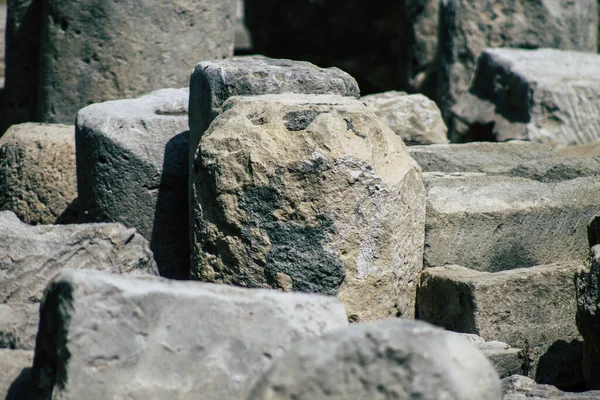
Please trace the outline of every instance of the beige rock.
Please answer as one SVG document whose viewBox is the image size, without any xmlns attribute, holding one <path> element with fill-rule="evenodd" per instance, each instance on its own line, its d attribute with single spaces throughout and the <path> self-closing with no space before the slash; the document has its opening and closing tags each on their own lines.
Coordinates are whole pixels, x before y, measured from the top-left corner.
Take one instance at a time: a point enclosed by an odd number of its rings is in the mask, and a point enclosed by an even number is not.
<svg viewBox="0 0 600 400">
<path fill-rule="evenodd" d="M 52 124 L 25 123 L 12 126 L 0 140 L 0 210 L 9 210 L 14 212 L 25 222 L 31 224 L 54 224 L 77 196 L 75 157 L 75 126 Z"/>
<path fill-rule="evenodd" d="M 28 397 L 29 379 L 31 368 L 33 361 L 33 351 L 4 349 L 0 349 L 0 398 L 7 400 L 36 400 Z"/>
<path fill-rule="evenodd" d="M 448 144 L 447 129 L 437 105 L 431 100 L 421 94 L 409 95 L 405 93 L 392 91 L 362 97 L 361 100 L 365 102 L 377 116 L 387 123 L 390 128 L 408 145 Z"/>
<path fill-rule="evenodd" d="M 424 191 L 418 166 L 409 156 L 404 143 L 359 100 L 341 96 L 286 94 L 231 98 L 223 106 L 224 112 L 217 117 L 202 138 L 195 162 L 193 181 L 192 275 L 198 279 L 254 287 L 281 287 L 301 291 L 336 295 L 345 304 L 352 321 L 401 315 L 409 318 L 413 315 L 415 282 L 422 266 L 424 217 Z"/>
</svg>

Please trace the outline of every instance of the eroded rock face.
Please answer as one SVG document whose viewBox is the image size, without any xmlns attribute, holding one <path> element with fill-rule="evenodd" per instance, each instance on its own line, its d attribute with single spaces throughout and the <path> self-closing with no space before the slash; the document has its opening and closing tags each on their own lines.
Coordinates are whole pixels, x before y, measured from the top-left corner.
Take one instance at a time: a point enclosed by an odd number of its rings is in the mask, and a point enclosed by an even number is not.
<svg viewBox="0 0 600 400">
<path fill-rule="evenodd" d="M 78 110 L 86 105 L 114 99 L 135 97 L 162 88 L 186 86 L 189 81 L 189 74 L 198 60 L 231 57 L 233 52 L 234 29 L 236 0 L 177 0 L 166 3 L 159 0 L 141 0 L 122 2 L 83 2 L 68 0 L 49 0 L 44 8 L 40 66 L 40 89 L 37 118 L 42 121 L 72 123 Z"/>
<path fill-rule="evenodd" d="M 121 274 L 150 275 L 157 275 L 158 271 L 147 242 L 133 229 L 128 229 L 119 224 L 53 225 L 30 226 L 21 222 L 13 212 L 0 212 L 0 331 L 0 347 L 33 349 L 39 316 L 39 304 L 45 287 L 49 280 L 64 269 L 92 269 Z"/>
<path fill-rule="evenodd" d="M 597 400 L 600 396 L 600 391 L 592 391 L 577 393 L 564 392 L 551 385 L 541 384 L 536 383 L 533 379 L 519 375 L 514 375 L 509 377 L 502 379 L 503 400 L 550 400 L 554 399 L 571 400 Z"/>
<path fill-rule="evenodd" d="M 361 102 L 348 97 L 286 94 L 231 98 L 203 137 L 195 159 L 193 183 L 192 275 L 197 279 L 254 287 L 267 287 L 336 295 L 346 306 L 352 320 L 374 319 L 397 315 L 411 317 L 414 309 L 414 286 L 422 265 L 424 217 L 424 192 L 418 167 L 408 155 L 404 143 Z"/>
<path fill-rule="evenodd" d="M 188 89 L 164 89 L 136 99 L 119 100 L 90 105 L 79 111 L 76 124 L 77 154 L 77 180 L 79 195 L 79 213 L 81 221 L 102 222 L 118 222 L 136 229 L 148 240 L 162 276 L 186 280 L 189 276 L 188 168 Z"/>
<path fill-rule="evenodd" d="M 496 47 L 525 48 L 525 49 L 552 48 L 590 52 L 596 52 L 597 20 L 597 0 L 566 1 L 562 0 L 537 1 L 503 0 L 481 1 L 461 0 L 445 0 L 440 3 L 440 23 L 438 94 L 437 101 L 446 119 L 451 107 L 468 88 L 475 73 L 477 59 L 484 49 Z"/>
<path fill-rule="evenodd" d="M 255 385 L 247 400 L 348 400 L 393 398 L 403 400 L 417 399 L 430 400 L 444 399 L 483 400 L 501 400 L 500 380 L 490 362 L 465 339 L 419 321 L 385 320 L 364 324 L 356 324 L 344 329 L 329 333 L 315 340 L 303 342 L 275 362 Z"/>
<path fill-rule="evenodd" d="M 93 271 L 70 271 L 61 274 L 48 285 L 40 311 L 41 319 L 32 374 L 32 386 L 42 398 L 73 400 L 123 398 L 134 400 L 197 399 L 199 395 L 205 400 L 244 399 L 252 384 L 274 359 L 295 346 L 300 339 L 315 337 L 347 324 L 343 306 L 334 298 L 314 295 L 282 293 L 270 290 L 252 290 L 194 282 L 181 282 L 159 278 L 127 277 Z"/>
<path fill-rule="evenodd" d="M 75 161 L 75 128 L 71 125 L 26 123 L 12 126 L 0 140 L 0 209 L 13 211 L 25 222 L 31 224 L 52 224 L 56 222 L 76 222 L 76 212 L 67 210 L 69 206 L 77 197 Z M 73 214 L 68 218 L 64 218 L 68 213 Z"/>
<path fill-rule="evenodd" d="M 600 54 L 549 49 L 531 50 L 497 48 L 484 50 L 479 59 L 476 74 L 468 93 L 460 97 L 451 112 L 456 118 L 451 137 L 454 142 L 489 140 L 501 141 L 519 139 L 556 145 L 581 145 L 595 142 L 600 139 L 600 81 L 597 72 L 600 67 Z"/>
</svg>

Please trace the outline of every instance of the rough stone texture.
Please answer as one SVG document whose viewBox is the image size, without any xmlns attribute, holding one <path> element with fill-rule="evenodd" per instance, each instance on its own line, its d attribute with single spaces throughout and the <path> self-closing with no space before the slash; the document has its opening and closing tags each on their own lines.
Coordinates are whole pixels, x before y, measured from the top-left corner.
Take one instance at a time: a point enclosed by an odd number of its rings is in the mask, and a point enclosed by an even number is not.
<svg viewBox="0 0 600 400">
<path fill-rule="evenodd" d="M 596 48 L 598 15 L 596 0 L 547 0 L 543 1 L 507 0 L 474 1 L 470 0 L 442 0 L 440 4 L 440 31 L 438 47 L 439 53 L 438 97 L 437 102 L 446 118 L 451 107 L 468 88 L 475 73 L 477 59 L 485 48 L 504 47 L 532 49 L 539 48 L 554 48 L 595 52 Z M 544 65 L 544 69 L 551 68 L 551 65 Z"/>
<path fill-rule="evenodd" d="M 13 212 L 0 212 L 0 347 L 32 349 L 34 345 L 38 318 L 38 304 L 42 297 L 43 290 L 49 280 L 63 269 L 93 269 L 117 273 L 154 275 L 158 272 L 147 243 L 134 229 L 127 229 L 119 224 L 98 224 L 50 226 L 46 225 L 32 226 L 22 223 Z"/>
<path fill-rule="evenodd" d="M 547 183 L 516 177 L 494 176 L 475 173 L 423 173 L 427 191 L 427 213 L 424 263 L 426 267 L 455 263 L 475 270 L 491 272 L 575 260 L 583 262 L 588 254 L 587 225 L 591 217 L 599 212 L 600 204 L 600 176 L 594 176 Z"/>
<path fill-rule="evenodd" d="M 539 384 L 527 377 L 519 375 L 513 375 L 502 379 L 503 400 L 549 400 L 553 399 L 572 400 L 596 400 L 600 398 L 600 391 L 591 391 L 579 393 L 574 393 L 564 392 L 551 385 Z"/>
<path fill-rule="evenodd" d="M 600 56 L 595 53 L 570 52 L 552 49 L 529 50 L 505 49 L 487 49 L 480 56 L 475 78 L 468 93 L 462 96 L 452 110 L 456 120 L 451 138 L 454 142 L 489 140 L 498 141 L 521 139 L 558 145 L 584 144 L 600 140 L 600 78 L 597 73 L 600 66 Z"/>
<path fill-rule="evenodd" d="M 419 168 L 409 156 L 403 142 L 361 102 L 350 97 L 284 94 L 230 98 L 203 138 L 194 166 L 193 186 L 192 275 L 198 279 L 254 287 L 274 287 L 283 289 L 336 295 L 346 306 L 352 321 L 400 315 L 410 317 L 414 312 L 414 286 L 422 265 L 424 214 L 424 193 Z"/>
<path fill-rule="evenodd" d="M 347 324 L 343 306 L 332 297 L 301 294 L 287 294 L 269 290 L 248 290 L 229 286 L 177 281 L 155 278 L 131 278 L 91 271 L 71 271 L 60 275 L 47 287 L 41 309 L 41 320 L 32 375 L 33 386 L 41 394 L 53 399 L 103 399 L 124 398 L 132 400 L 197 399 L 244 399 L 253 381 L 266 369 L 273 359 L 291 348 L 302 338 L 314 337 Z"/>
<path fill-rule="evenodd" d="M 566 157 L 600 157 L 600 142 L 596 142 L 582 145 L 567 146 L 563 146 L 557 147 L 556 152 Z"/>
<path fill-rule="evenodd" d="M 271 59 L 260 56 L 249 56 L 247 57 L 236 57 L 230 60 L 200 62 L 195 68 L 190 79 L 190 107 L 189 111 L 190 123 L 190 162 L 193 161 L 200 139 L 215 117 L 222 111 L 223 104 L 230 96 L 241 96 L 288 93 L 321 94 L 332 94 L 359 98 L 360 90 L 353 77 L 336 68 L 321 68 L 307 62 Z"/>
<path fill-rule="evenodd" d="M 35 400 L 27 397 L 28 384 L 28 380 L 30 372 L 30 368 L 33 362 L 33 351 L 0 349 L 0 398 L 7 400 Z"/>
<path fill-rule="evenodd" d="M 119 222 L 136 229 L 148 240 L 162 276 L 187 280 L 189 273 L 188 172 L 188 89 L 163 89 L 137 99 L 112 101 L 88 106 L 78 112 L 76 136 L 78 185 L 80 214 L 82 220 L 101 222 Z"/>
<path fill-rule="evenodd" d="M 518 348 L 514 348 L 507 344 L 499 341 L 487 341 L 478 335 L 472 334 L 450 332 L 465 338 L 470 341 L 469 342 L 485 355 L 494 367 L 501 379 L 515 374 L 522 374 L 526 372 L 523 369 L 524 365 L 522 355 L 523 350 Z"/>
<path fill-rule="evenodd" d="M 37 116 L 42 121 L 72 123 L 79 109 L 90 104 L 111 100 L 136 97 L 161 88 L 188 86 L 190 72 L 198 61 L 232 56 L 233 46 L 236 0 L 181 0 L 166 2 L 159 0 L 151 0 L 84 2 L 73 0 L 48 0 L 44 10 L 40 76 L 40 93 Z"/>
<path fill-rule="evenodd" d="M 432 101 L 421 94 L 409 95 L 403 92 L 393 91 L 361 97 L 361 100 L 365 102 L 377 116 L 387 123 L 394 132 L 402 138 L 407 145 L 417 145 L 444 144 L 448 143 L 447 134 L 447 129 L 437 105 Z"/>
<path fill-rule="evenodd" d="M 39 62 L 42 24 L 42 0 L 8 0 L 7 4 L 5 68 L 5 84 L 3 94 L 0 127 L 0 135 L 11 125 L 29 121 L 36 121 L 36 114 L 39 86 Z"/>
<path fill-rule="evenodd" d="M 582 353 L 581 337 L 576 328 L 574 316 L 576 311 L 574 279 L 579 263 L 563 263 L 491 273 L 479 272 L 455 265 L 426 269 L 421 275 L 417 297 L 417 310 L 418 318 L 454 331 L 477 334 L 488 340 L 498 340 L 523 349 L 522 357 L 524 373 L 536 378 L 537 382 L 553 384 L 562 388 L 575 388 L 582 383 L 581 363 Z"/>
<path fill-rule="evenodd" d="M 498 376 L 486 358 L 466 340 L 419 321 L 385 320 L 366 324 L 358 324 L 327 334 L 316 340 L 305 341 L 274 362 L 253 388 L 247 400 L 323 400 L 394 399 L 403 400 L 420 399 L 425 400 L 452 399 L 475 400 L 501 400 L 501 390 Z"/>
<path fill-rule="evenodd" d="M 584 339 L 584 347 L 583 372 L 587 388 L 592 389 L 600 389 L 600 245 L 595 245 L 591 250 L 590 258 L 577 274 L 575 283 L 577 302 L 577 310 L 576 317 L 577 327 Z"/>
<path fill-rule="evenodd" d="M 25 222 L 31 224 L 53 224 L 62 216 L 77 196 L 75 161 L 75 126 L 27 123 L 12 126 L 0 140 L 0 210 L 9 210 L 14 212 Z"/>
</svg>

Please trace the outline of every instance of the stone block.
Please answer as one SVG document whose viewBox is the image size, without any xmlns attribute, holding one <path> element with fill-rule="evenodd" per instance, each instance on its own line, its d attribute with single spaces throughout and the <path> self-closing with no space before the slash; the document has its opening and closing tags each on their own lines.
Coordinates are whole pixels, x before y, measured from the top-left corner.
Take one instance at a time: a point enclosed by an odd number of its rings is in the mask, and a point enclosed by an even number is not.
<svg viewBox="0 0 600 400">
<path fill-rule="evenodd" d="M 522 349 L 523 373 L 534 377 L 539 383 L 548 383 L 564 388 L 570 389 L 578 387 L 582 381 L 581 365 L 582 349 L 581 337 L 577 330 L 574 317 L 576 310 L 574 276 L 580 265 L 576 263 L 565 263 L 510 270 L 494 273 L 479 272 L 455 265 L 425 269 L 421 275 L 417 297 L 417 310 L 418 318 L 453 331 L 477 334 L 487 340 L 497 340 Z"/>
<path fill-rule="evenodd" d="M 575 393 L 569 392 L 564 392 L 551 385 L 541 384 L 536 383 L 533 379 L 519 375 L 513 375 L 502 379 L 503 400 L 551 400 L 555 399 L 568 400 L 596 400 L 600 398 L 600 391 L 591 391 Z"/>
<path fill-rule="evenodd" d="M 132 400 L 197 399 L 244 399 L 251 385 L 274 359 L 293 347 L 302 338 L 314 337 L 347 324 L 343 306 L 332 297 L 301 294 L 288 294 L 270 290 L 252 290 L 194 282 L 181 282 L 159 278 L 127 277 L 91 271 L 70 271 L 61 274 L 48 285 L 40 311 L 41 319 L 32 374 L 32 386 L 42 398 L 65 399 L 101 399 L 124 398 Z"/>
<path fill-rule="evenodd" d="M 147 242 L 133 229 L 127 229 L 119 224 L 51 225 L 30 226 L 21 222 L 13 212 L 0 212 L 0 347 L 33 349 L 39 316 L 39 304 L 44 288 L 49 280 L 64 269 L 91 269 L 124 274 L 156 275 L 158 272 Z"/>
<path fill-rule="evenodd" d="M 77 197 L 77 190 L 75 160 L 75 127 L 70 125 L 25 123 L 12 126 L 0 140 L 0 210 L 9 210 L 15 212 L 20 219 L 29 224 L 52 224 L 58 222 L 76 222 L 67 218 L 68 214 L 74 214 L 69 207 Z"/>
<path fill-rule="evenodd" d="M 549 49 L 531 50 L 498 48 L 484 50 L 479 59 L 476 74 L 468 93 L 461 97 L 452 109 L 456 121 L 451 137 L 454 142 L 490 140 L 499 141 L 519 139 L 558 145 L 586 144 L 600 140 L 600 78 L 597 73 L 600 66 L 600 54 Z"/>
<path fill-rule="evenodd" d="M 215 119 L 202 139 L 194 166 L 193 184 L 192 275 L 198 279 L 250 287 L 273 287 L 282 289 L 335 295 L 345 304 L 352 321 L 382 318 L 398 315 L 410 318 L 414 312 L 414 286 L 422 265 L 424 225 L 424 192 L 419 168 L 409 155 L 402 140 L 361 102 L 350 97 L 319 95 L 282 94 L 230 98 L 223 106 L 224 111 Z"/>
<path fill-rule="evenodd" d="M 466 339 L 481 352 L 482 352 L 494 367 L 501 379 L 516 374 L 522 374 L 527 372 L 524 370 L 523 350 L 518 348 L 514 348 L 507 344 L 499 341 L 487 341 L 478 335 L 465 333 L 448 332 L 461 336 Z"/>
<path fill-rule="evenodd" d="M 159 0 L 148 0 L 85 2 L 74 0 L 47 0 L 44 7 L 40 67 L 40 86 L 37 117 L 46 122 L 72 123 L 79 109 L 90 104 L 111 100 L 136 97 L 163 88 L 188 86 L 190 72 L 198 61 L 230 57 L 233 53 L 235 10 L 236 0 L 179 0 L 167 2 Z"/>
<path fill-rule="evenodd" d="M 575 260 L 582 262 L 586 259 L 589 250 L 586 227 L 591 217 L 598 213 L 600 206 L 600 177 L 594 176 L 547 183 L 518 177 L 494 176 L 475 173 L 424 173 L 427 192 L 427 214 L 424 265 L 428 267 L 455 263 L 474 270 L 491 272 Z"/>
<path fill-rule="evenodd" d="M 437 105 L 431 100 L 420 94 L 408 95 L 403 92 L 388 92 L 365 96 L 361 98 L 379 118 L 386 122 L 393 131 L 402 138 L 406 145 L 417 145 L 448 144 L 447 129 Z"/>
<path fill-rule="evenodd" d="M 326 334 L 316 340 L 305 341 L 274 362 L 253 388 L 247 400 L 348 400 L 393 398 L 400 400 L 420 399 L 425 400 L 450 399 L 475 400 L 501 400 L 500 380 L 489 361 L 466 340 L 420 321 L 384 320 L 365 324 L 354 324 L 347 328 Z"/>
<path fill-rule="evenodd" d="M 136 228 L 149 242 L 161 275 L 170 278 L 187 279 L 189 275 L 188 170 L 188 89 L 164 89 L 139 98 L 113 101 L 91 105 L 79 111 L 77 118 L 76 136 L 79 203 L 81 219 L 86 221 L 103 222 L 120 222 L 127 226 Z"/>
<path fill-rule="evenodd" d="M 33 351 L 4 349 L 0 349 L 0 397 L 6 400 L 36 400 L 28 397 L 28 381 L 33 360 Z"/>
<path fill-rule="evenodd" d="M 468 89 L 475 74 L 477 60 L 484 49 L 498 47 L 522 48 L 526 49 L 551 48 L 589 52 L 595 52 L 596 48 L 598 16 L 596 0 L 565 1 L 561 0 L 530 1 L 520 0 L 508 2 L 504 0 L 476 1 L 467 0 L 445 0 L 440 3 L 438 77 L 438 96 L 436 100 L 445 118 L 449 118 L 449 110 Z M 544 69 L 553 68 L 549 65 L 544 65 Z"/>
</svg>

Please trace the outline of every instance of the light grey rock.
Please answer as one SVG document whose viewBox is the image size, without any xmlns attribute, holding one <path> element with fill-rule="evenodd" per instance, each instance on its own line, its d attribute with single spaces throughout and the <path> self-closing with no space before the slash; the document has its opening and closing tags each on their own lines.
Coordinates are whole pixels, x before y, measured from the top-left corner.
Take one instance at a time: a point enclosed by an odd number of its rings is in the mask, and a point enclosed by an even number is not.
<svg viewBox="0 0 600 400">
<path fill-rule="evenodd" d="M 230 96 L 243 96 L 288 93 L 319 94 L 333 94 L 358 98 L 360 93 L 359 88 L 354 78 L 343 71 L 336 68 L 321 68 L 307 62 L 272 59 L 260 56 L 248 56 L 244 57 L 235 57 L 230 60 L 200 62 L 195 68 L 190 79 L 190 107 L 189 111 L 190 123 L 190 164 L 193 160 L 199 143 L 202 136 L 216 116 L 221 112 L 224 103 Z"/>
<path fill-rule="evenodd" d="M 28 392 L 29 376 L 33 359 L 33 351 L 20 350 L 0 349 L 0 398 L 7 400 L 36 400 L 28 397 Z"/>
<path fill-rule="evenodd" d="M 596 51 L 598 17 L 596 0 L 567 1 L 563 0 L 530 1 L 500 0 L 478 1 L 466 0 L 442 0 L 440 4 L 438 77 L 438 97 L 436 101 L 446 119 L 451 108 L 468 89 L 475 74 L 477 60 L 484 49 L 498 47 L 523 48 L 527 49 L 550 48 L 591 52 Z M 544 70 L 552 69 L 552 65 L 544 64 Z M 517 95 L 518 90 L 512 90 L 513 95 Z"/>
<path fill-rule="evenodd" d="M 283 94 L 230 98 L 203 137 L 193 171 L 192 276 L 198 279 L 250 287 L 273 287 L 289 290 L 336 295 L 345 305 L 352 321 L 382 318 L 399 315 L 410 318 L 414 312 L 414 286 L 422 266 L 425 202 L 420 170 L 408 153 L 402 140 L 361 102 L 351 97 L 320 95 Z"/>
<path fill-rule="evenodd" d="M 564 392 L 551 385 L 541 384 L 536 383 L 533 379 L 519 375 L 515 375 L 502 379 L 503 400 L 549 400 L 553 399 L 574 400 L 596 400 L 600 398 L 600 391 L 592 391 L 577 393 Z"/>
<path fill-rule="evenodd" d="M 586 263 L 577 274 L 575 283 L 577 302 L 577 310 L 576 317 L 577 327 L 584 339 L 584 349 L 583 372 L 586 383 L 586 387 L 590 389 L 600 389 L 600 287 L 600 245 L 596 244 L 591 249 L 590 257 Z"/>
<path fill-rule="evenodd" d="M 377 116 L 387 123 L 394 132 L 401 137 L 406 145 L 413 145 L 448 144 L 447 129 L 437 105 L 430 99 L 420 94 L 408 95 L 403 92 L 392 91 L 362 97 L 361 100 L 365 102 Z"/>
<path fill-rule="evenodd" d="M 516 374 L 521 374 L 525 373 L 524 369 L 523 350 L 518 348 L 514 348 L 507 344 L 499 341 L 487 341 L 481 337 L 475 334 L 461 333 L 449 332 L 458 335 L 466 339 L 481 352 L 482 352 L 495 368 L 501 379 Z"/>
<path fill-rule="evenodd" d="M 69 206 L 77 197 L 77 190 L 75 160 L 75 128 L 71 125 L 26 123 L 12 126 L 0 140 L 0 210 L 11 210 L 21 219 L 28 224 L 52 224 L 58 221 L 71 222 L 65 217 L 70 211 Z"/>
<path fill-rule="evenodd" d="M 50 279 L 64 269 L 92 269 L 125 274 L 156 275 L 158 272 L 147 243 L 134 229 L 127 229 L 119 224 L 51 225 L 30 226 L 21 222 L 13 212 L 4 211 L 0 213 L 0 347 L 33 349 L 38 318 L 38 304 L 41 299 L 44 288 Z"/>
<path fill-rule="evenodd" d="M 91 105 L 78 112 L 76 136 L 78 189 L 81 220 L 99 222 L 120 222 L 127 226 L 136 228 L 149 242 L 161 275 L 169 278 L 188 279 L 189 273 L 188 173 L 188 89 L 163 89 L 139 98 L 113 101 Z"/>
<path fill-rule="evenodd" d="M 40 86 L 37 117 L 42 121 L 51 122 L 72 123 L 78 110 L 87 105 L 104 101 L 136 97 L 163 88 L 188 86 L 190 73 L 197 61 L 231 57 L 233 52 L 234 28 L 236 0 L 179 0 L 167 2 L 159 0 L 137 0 L 122 2 L 83 2 L 75 0 L 48 0 L 44 8 L 42 39 L 40 59 Z"/>
<path fill-rule="evenodd" d="M 600 157 L 600 142 L 595 142 L 582 145 L 562 146 L 558 146 L 555 150 L 561 155 L 567 157 Z"/>
<path fill-rule="evenodd" d="M 420 399 L 424 400 L 453 399 L 474 400 L 501 399 L 500 381 L 491 364 L 466 340 L 422 322 L 396 319 L 352 325 L 348 328 L 329 333 L 316 340 L 305 341 L 274 362 L 267 372 L 258 381 L 246 400 L 326 400 L 384 399 L 391 398 L 401 400 Z"/>
<path fill-rule="evenodd" d="M 454 263 L 476 270 L 491 272 L 575 260 L 583 262 L 589 251 L 586 228 L 591 217 L 598 213 L 600 206 L 600 176 L 594 176 L 547 183 L 516 177 L 496 176 L 474 173 L 424 173 L 427 192 L 427 214 L 424 265 L 428 267 Z"/>
<path fill-rule="evenodd" d="M 548 49 L 530 50 L 498 48 L 484 50 L 479 59 L 476 75 L 468 93 L 461 97 L 452 109 L 456 122 L 451 137 L 454 142 L 488 140 L 503 141 L 513 139 L 520 139 L 557 145 L 584 144 L 600 140 L 600 78 L 596 72 L 600 67 L 600 54 Z"/>
<path fill-rule="evenodd" d="M 42 18 L 42 0 L 7 0 L 5 56 L 5 83 L 3 92 L 0 128 L 0 136 L 10 125 L 36 120 L 36 111 L 39 87 L 39 61 L 41 40 Z"/>
<path fill-rule="evenodd" d="M 582 351 L 581 337 L 578 333 L 574 318 L 576 311 L 574 277 L 580 265 L 576 263 L 565 263 L 510 270 L 494 273 L 479 272 L 455 265 L 425 269 L 421 275 L 417 298 L 418 318 L 453 331 L 477 334 L 487 340 L 497 340 L 522 349 L 523 373 L 535 377 L 538 382 L 550 383 L 563 388 L 575 388 L 582 383 L 581 365 Z"/>
<path fill-rule="evenodd" d="M 95 399 L 124 398 L 133 400 L 194 399 L 244 399 L 252 384 L 275 358 L 291 348 L 302 338 L 314 337 L 347 324 L 343 306 L 332 297 L 301 294 L 288 294 L 270 290 L 253 290 L 194 282 L 180 282 L 158 278 L 126 277 L 91 271 L 70 271 L 61 274 L 48 285 L 41 307 L 41 320 L 32 375 L 32 386 L 47 399 Z"/>
</svg>

